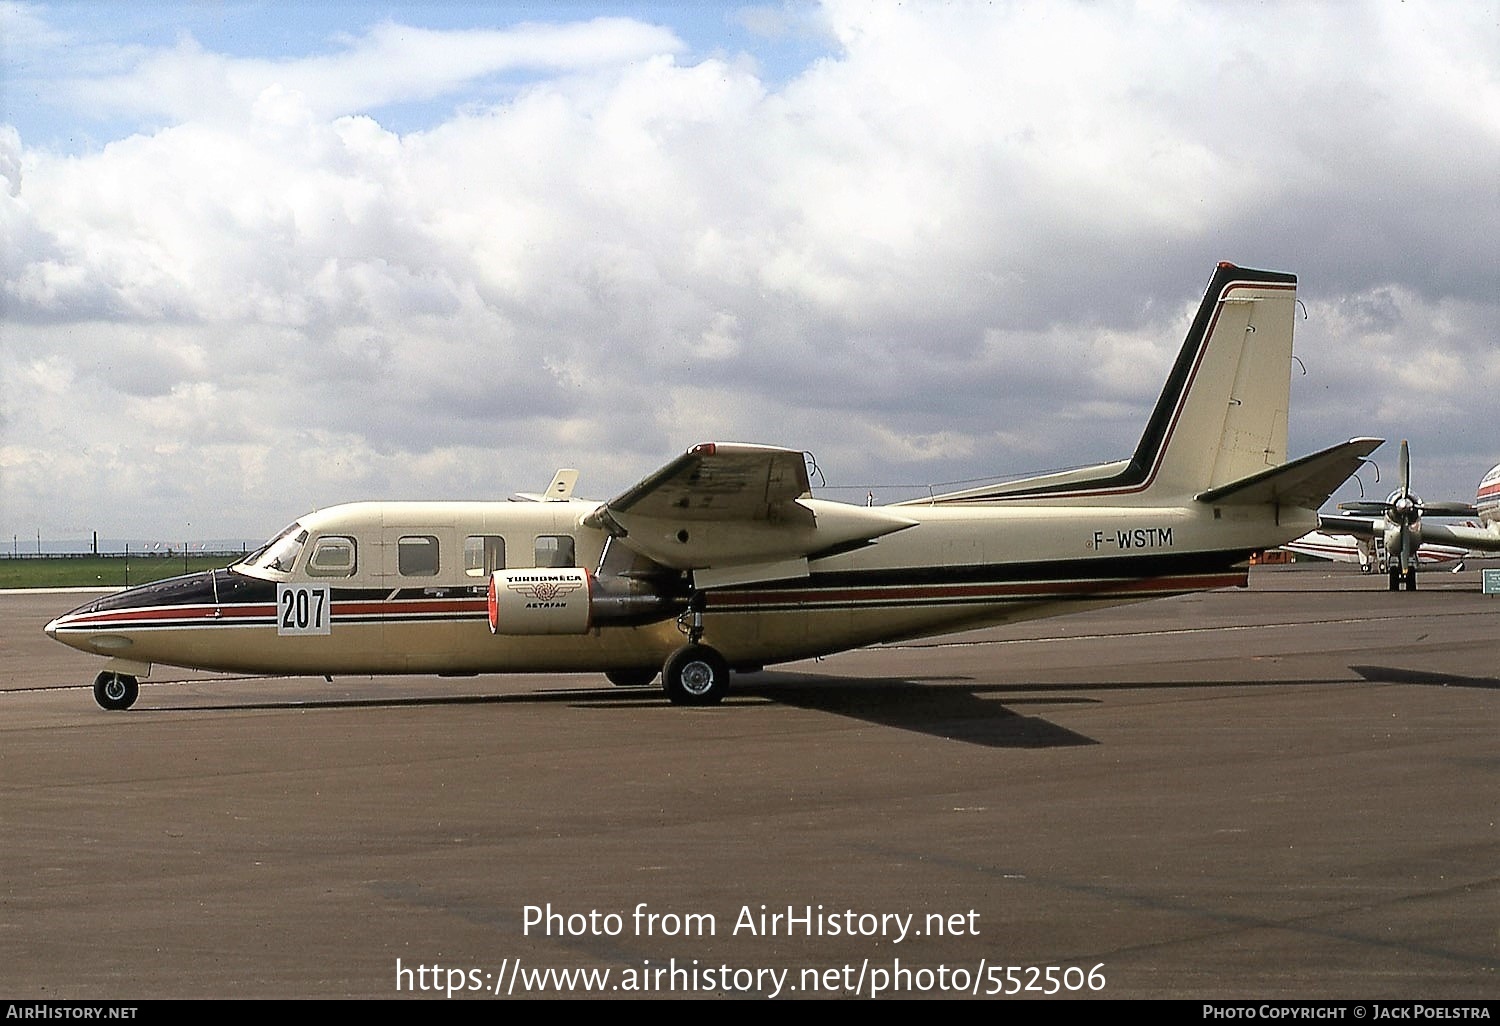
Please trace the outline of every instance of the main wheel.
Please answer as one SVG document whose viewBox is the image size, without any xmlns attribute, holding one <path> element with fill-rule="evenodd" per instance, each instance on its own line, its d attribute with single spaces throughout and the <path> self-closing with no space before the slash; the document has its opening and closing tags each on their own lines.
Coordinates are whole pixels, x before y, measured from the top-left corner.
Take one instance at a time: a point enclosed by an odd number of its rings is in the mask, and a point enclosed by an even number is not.
<svg viewBox="0 0 1500 1026">
<path fill-rule="evenodd" d="M 658 670 L 654 668 L 630 668 L 628 669 L 615 669 L 606 671 L 605 675 L 611 684 L 620 687 L 640 687 L 648 685 L 656 678 Z"/>
<path fill-rule="evenodd" d="M 691 644 L 679 649 L 667 659 L 663 672 L 663 685 L 670 702 L 680 705 L 708 705 L 720 703 L 728 690 L 730 673 L 727 662 L 721 654 L 709 646 L 698 644 Z"/>
<path fill-rule="evenodd" d="M 139 690 L 138 680 L 134 676 L 105 671 L 97 676 L 93 686 L 94 696 L 98 705 L 105 710 L 124 710 L 130 708 L 138 698 Z"/>
</svg>

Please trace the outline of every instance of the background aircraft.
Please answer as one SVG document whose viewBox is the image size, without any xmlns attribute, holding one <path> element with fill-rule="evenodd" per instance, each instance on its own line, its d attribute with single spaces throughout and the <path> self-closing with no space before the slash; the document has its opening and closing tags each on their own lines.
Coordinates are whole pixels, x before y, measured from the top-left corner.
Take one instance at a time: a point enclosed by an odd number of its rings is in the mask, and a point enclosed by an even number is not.
<svg viewBox="0 0 1500 1026">
<path fill-rule="evenodd" d="M 1481 481 L 1473 504 L 1458 501 L 1426 502 L 1411 491 L 1409 446 L 1403 439 L 1400 450 L 1400 487 L 1384 501 L 1364 500 L 1342 503 L 1337 507 L 1346 515 L 1320 517 L 1319 532 L 1325 537 L 1353 539 L 1363 569 L 1372 560 L 1389 574 L 1389 590 L 1416 590 L 1417 567 L 1423 562 L 1452 561 L 1473 553 L 1500 551 L 1500 464 L 1490 470 Z M 1425 522 L 1423 517 L 1478 517 L 1479 525 L 1442 525 Z M 1307 537 L 1284 547 L 1297 551 L 1309 551 L 1324 539 Z"/>
<path fill-rule="evenodd" d="M 1335 561 L 1359 563 L 1362 573 L 1388 572 L 1390 565 L 1383 535 L 1365 538 L 1346 533 L 1334 533 L 1318 530 L 1281 546 L 1284 550 Z M 1438 565 L 1451 565 L 1451 569 L 1461 569 L 1470 551 L 1463 548 L 1423 542 L 1417 548 L 1416 561 L 1419 566 Z M 1335 525 L 1340 518 L 1330 517 L 1320 521 Z"/>
</svg>

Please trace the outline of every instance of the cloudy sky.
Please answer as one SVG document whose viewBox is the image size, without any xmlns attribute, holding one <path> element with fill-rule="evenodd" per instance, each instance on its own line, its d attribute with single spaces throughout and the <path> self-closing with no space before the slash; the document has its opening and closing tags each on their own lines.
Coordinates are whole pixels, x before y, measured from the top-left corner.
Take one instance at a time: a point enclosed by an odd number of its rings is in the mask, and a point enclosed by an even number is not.
<svg viewBox="0 0 1500 1026">
<path fill-rule="evenodd" d="M 812 450 L 832 498 L 896 500 L 938 485 L 1128 456 L 1216 261 L 1297 272 L 1304 306 L 1293 387 L 1292 456 L 1363 433 L 1388 437 L 1374 494 L 1394 487 L 1396 441 L 1412 440 L 1416 491 L 1431 499 L 1471 498 L 1480 475 L 1500 458 L 1493 406 L 1500 364 L 1500 3 L 890 3 L 873 0 L 737 5 L 539 3 L 0 3 L 0 534 L 5 538 L 256 539 L 311 508 L 357 498 L 495 498 L 544 486 L 558 465 L 581 469 L 580 493 L 606 499 L 696 441 L 733 438 Z"/>
</svg>

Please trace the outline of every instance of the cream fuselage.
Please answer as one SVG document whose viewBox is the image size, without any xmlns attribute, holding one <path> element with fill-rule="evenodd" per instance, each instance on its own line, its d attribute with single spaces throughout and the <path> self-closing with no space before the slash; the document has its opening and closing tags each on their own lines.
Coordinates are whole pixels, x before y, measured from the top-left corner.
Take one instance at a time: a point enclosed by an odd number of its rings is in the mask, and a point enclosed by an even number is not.
<svg viewBox="0 0 1500 1026">
<path fill-rule="evenodd" d="M 48 624 L 49 635 L 78 649 L 112 657 L 115 670 L 146 676 L 153 664 L 261 674 L 350 674 L 556 672 L 653 668 L 684 643 L 674 607 L 649 624 L 592 626 L 577 634 L 492 633 L 486 597 L 502 538 L 504 568 L 517 569 L 555 558 L 559 539 L 572 539 L 572 567 L 598 568 L 609 535 L 580 522 L 598 503 L 571 501 L 356 503 L 310 513 L 293 526 L 307 535 L 286 565 L 253 564 L 141 587 L 88 604 Z M 883 641 L 935 634 L 1244 582 L 1247 554 L 1301 535 L 1316 523 L 1308 512 L 1241 506 L 1213 507 L 1184 499 L 1182 505 L 1154 507 L 1096 505 L 900 506 L 899 513 L 916 524 L 856 550 L 809 562 L 809 576 L 707 591 L 702 637 L 736 667 L 755 667 Z M 318 568 L 313 555 L 324 538 L 353 541 L 353 565 Z M 402 550 L 420 538 L 425 558 L 411 561 Z"/>
</svg>

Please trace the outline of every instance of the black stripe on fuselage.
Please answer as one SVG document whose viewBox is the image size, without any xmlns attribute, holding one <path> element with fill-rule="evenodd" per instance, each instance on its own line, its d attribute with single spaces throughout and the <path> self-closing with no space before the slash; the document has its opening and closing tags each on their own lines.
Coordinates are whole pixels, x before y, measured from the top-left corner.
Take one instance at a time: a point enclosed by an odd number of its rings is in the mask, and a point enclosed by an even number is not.
<svg viewBox="0 0 1500 1026">
<path fill-rule="evenodd" d="M 88 612 L 103 612 L 136 608 L 199 605 L 231 606 L 275 603 L 278 584 L 223 569 L 190 574 L 137 586 L 87 603 L 71 611 L 69 615 Z M 329 591 L 334 602 L 362 601 L 384 601 L 392 592 L 387 588 L 342 588 L 334 586 Z M 457 594 L 468 589 L 452 588 L 444 590 Z M 416 590 L 414 597 L 433 597 Z"/>
<path fill-rule="evenodd" d="M 1098 557 L 1042 561 L 962 565 L 945 565 L 814 573 L 799 582 L 769 582 L 726 589 L 737 593 L 778 590 L 794 586 L 812 591 L 827 588 L 1039 582 L 1078 580 L 1082 579 L 1120 581 L 1223 572 L 1248 559 L 1252 550 L 1230 550 L 1102 558 Z"/>
</svg>

